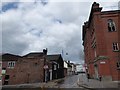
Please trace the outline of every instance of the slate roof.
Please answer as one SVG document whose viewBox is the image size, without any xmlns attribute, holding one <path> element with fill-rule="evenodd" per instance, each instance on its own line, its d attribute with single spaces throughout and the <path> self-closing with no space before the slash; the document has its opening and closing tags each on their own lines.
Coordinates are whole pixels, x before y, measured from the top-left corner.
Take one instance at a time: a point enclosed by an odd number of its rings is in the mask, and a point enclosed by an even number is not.
<svg viewBox="0 0 120 90">
<path fill-rule="evenodd" d="M 44 53 L 42 52 L 32 52 L 28 54 L 23 56 L 24 57 L 40 57 L 44 55 Z"/>
<path fill-rule="evenodd" d="M 0 55 L 0 60 L 4 61 L 8 61 L 17 60 L 20 58 L 21 58 L 21 56 L 12 54 L 7 53 L 3 53 L 5 54 Z"/>
<path fill-rule="evenodd" d="M 72 67 L 73 66 L 69 63 L 68 62 L 68 67 Z"/>
<path fill-rule="evenodd" d="M 46 59 L 49 60 L 58 60 L 61 56 L 61 54 L 56 54 L 54 55 L 47 55 Z"/>
</svg>

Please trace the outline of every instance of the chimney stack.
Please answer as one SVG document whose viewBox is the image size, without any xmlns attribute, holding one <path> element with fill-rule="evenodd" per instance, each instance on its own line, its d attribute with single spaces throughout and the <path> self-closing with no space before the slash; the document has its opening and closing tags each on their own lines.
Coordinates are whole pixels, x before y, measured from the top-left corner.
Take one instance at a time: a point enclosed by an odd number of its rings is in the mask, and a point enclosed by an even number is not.
<svg viewBox="0 0 120 90">
<path fill-rule="evenodd" d="M 70 64 L 70 61 L 67 62 Z"/>
<path fill-rule="evenodd" d="M 45 49 L 43 49 L 43 52 L 46 56 L 47 54 L 47 48 Z"/>
<path fill-rule="evenodd" d="M 99 3 L 94 2 L 92 5 L 92 8 L 94 12 L 98 12 L 102 10 L 102 7 L 99 7 Z"/>
</svg>

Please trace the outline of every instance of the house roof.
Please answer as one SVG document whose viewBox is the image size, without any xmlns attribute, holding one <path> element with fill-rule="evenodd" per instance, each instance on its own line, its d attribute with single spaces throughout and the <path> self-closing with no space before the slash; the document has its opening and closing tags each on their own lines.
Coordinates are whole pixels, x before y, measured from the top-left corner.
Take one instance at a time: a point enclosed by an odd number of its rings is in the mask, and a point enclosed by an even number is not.
<svg viewBox="0 0 120 90">
<path fill-rule="evenodd" d="M 68 67 L 72 67 L 72 64 L 74 63 L 67 62 L 65 59 L 64 62 L 66 62 L 68 66 Z"/>
<path fill-rule="evenodd" d="M 49 60 L 58 60 L 61 56 L 61 54 L 56 54 L 54 55 L 47 55 L 46 59 Z"/>
<path fill-rule="evenodd" d="M 19 60 L 17 59 L 21 58 L 21 56 L 12 54 L 7 53 L 3 53 L 5 54 L 0 55 L 0 60 L 4 61 L 8 61 Z"/>
<path fill-rule="evenodd" d="M 116 14 L 120 13 L 120 10 L 112 10 L 108 11 L 102 11 L 101 14 Z"/>
<path fill-rule="evenodd" d="M 69 63 L 68 62 L 68 67 L 72 67 L 73 66 Z"/>
<path fill-rule="evenodd" d="M 44 55 L 44 53 L 42 52 L 32 52 L 28 54 L 23 56 L 24 57 L 40 57 Z"/>
<path fill-rule="evenodd" d="M 68 64 L 68 62 L 64 60 L 64 62 Z"/>
</svg>

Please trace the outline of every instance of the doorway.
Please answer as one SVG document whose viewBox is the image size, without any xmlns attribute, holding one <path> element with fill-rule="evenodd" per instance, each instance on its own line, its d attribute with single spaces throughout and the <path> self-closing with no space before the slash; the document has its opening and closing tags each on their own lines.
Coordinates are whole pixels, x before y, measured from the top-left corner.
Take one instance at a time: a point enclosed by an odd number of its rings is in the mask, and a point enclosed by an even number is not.
<svg viewBox="0 0 120 90">
<path fill-rule="evenodd" d="M 4 85 L 8 85 L 9 77 L 9 75 L 5 75 Z"/>
<path fill-rule="evenodd" d="M 99 79 L 98 67 L 98 65 L 96 64 L 94 65 L 95 71 L 95 78 L 98 79 Z"/>
<path fill-rule="evenodd" d="M 48 70 L 50 71 L 50 80 L 52 80 L 52 70 Z"/>
</svg>

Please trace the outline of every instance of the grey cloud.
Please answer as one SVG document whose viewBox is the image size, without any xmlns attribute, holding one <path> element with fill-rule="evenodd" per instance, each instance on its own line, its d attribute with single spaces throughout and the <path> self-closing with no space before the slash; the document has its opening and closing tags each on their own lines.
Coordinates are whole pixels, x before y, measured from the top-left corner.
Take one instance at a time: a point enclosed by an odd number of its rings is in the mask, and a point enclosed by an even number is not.
<svg viewBox="0 0 120 90">
<path fill-rule="evenodd" d="M 0 14 L 3 17 L 2 22 L 3 27 L 2 30 L 2 44 L 3 52 L 9 52 L 11 53 L 23 55 L 28 53 L 32 51 L 42 51 L 43 48 L 48 48 L 48 54 L 56 54 L 61 53 L 62 55 L 62 50 L 64 50 L 64 58 L 70 60 L 74 62 L 81 62 L 83 63 L 84 56 L 83 52 L 82 39 L 82 26 L 84 22 L 84 21 L 88 20 L 90 9 L 92 3 L 90 2 L 86 3 L 80 2 L 79 3 L 73 2 L 75 3 L 67 2 L 50 2 L 44 6 L 39 3 L 29 2 L 30 3 L 20 2 L 17 10 L 10 10 L 7 12 L 2 13 L 4 14 Z M 60 20 L 56 22 L 55 23 L 55 19 Z M 65 53 L 69 53 L 66 56 Z M 58 23 L 61 21 L 63 23 Z"/>
</svg>

